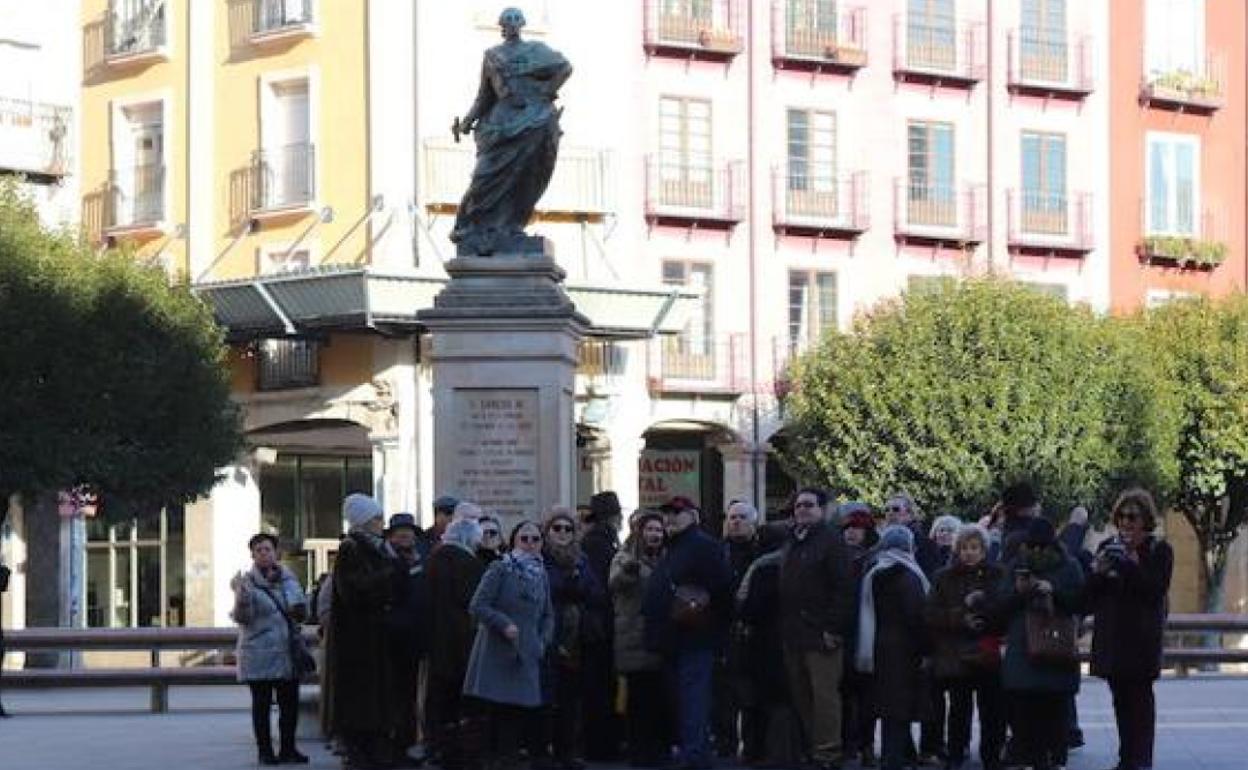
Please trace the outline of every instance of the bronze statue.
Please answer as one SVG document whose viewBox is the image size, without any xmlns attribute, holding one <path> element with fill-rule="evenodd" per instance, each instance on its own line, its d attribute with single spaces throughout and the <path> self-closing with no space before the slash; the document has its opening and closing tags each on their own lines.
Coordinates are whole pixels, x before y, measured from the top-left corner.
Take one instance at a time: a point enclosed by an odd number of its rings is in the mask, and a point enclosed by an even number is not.
<svg viewBox="0 0 1248 770">
<path fill-rule="evenodd" d="M 461 135 L 474 131 L 477 148 L 476 162 L 469 188 L 462 199 L 450 239 L 457 244 L 457 254 L 485 256 L 500 253 L 525 253 L 526 238 L 523 230 L 549 182 L 555 166 L 561 130 L 558 122 L 562 111 L 553 107 L 559 89 L 572 73 L 572 67 L 560 53 L 539 42 L 521 40 L 520 31 L 526 21 L 521 11 L 510 7 L 500 14 L 499 25 L 505 42 L 485 51 L 478 97 L 462 119 L 456 119 L 451 128 L 457 143 Z"/>
</svg>

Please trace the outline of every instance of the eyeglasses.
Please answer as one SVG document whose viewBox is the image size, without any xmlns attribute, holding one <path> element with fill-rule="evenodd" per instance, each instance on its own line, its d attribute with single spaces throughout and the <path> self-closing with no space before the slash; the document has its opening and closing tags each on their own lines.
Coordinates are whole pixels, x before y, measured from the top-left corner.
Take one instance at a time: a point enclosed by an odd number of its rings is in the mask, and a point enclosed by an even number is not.
<svg viewBox="0 0 1248 770">
<path fill-rule="evenodd" d="M 901 513 L 905 510 L 902 506 L 892 505 L 888 505 L 890 506 L 885 506 L 884 511 L 888 513 Z"/>
<path fill-rule="evenodd" d="M 482 532 L 483 536 L 492 537 L 496 537 L 500 535 L 500 531 L 493 529 L 483 529 Z"/>
<path fill-rule="evenodd" d="M 573 531 L 573 527 L 569 525 L 563 524 L 553 525 L 549 528 L 551 532 L 560 533 L 569 533 Z"/>
<path fill-rule="evenodd" d="M 516 538 L 519 542 L 528 544 L 539 543 L 543 540 L 540 535 L 520 535 Z"/>
</svg>

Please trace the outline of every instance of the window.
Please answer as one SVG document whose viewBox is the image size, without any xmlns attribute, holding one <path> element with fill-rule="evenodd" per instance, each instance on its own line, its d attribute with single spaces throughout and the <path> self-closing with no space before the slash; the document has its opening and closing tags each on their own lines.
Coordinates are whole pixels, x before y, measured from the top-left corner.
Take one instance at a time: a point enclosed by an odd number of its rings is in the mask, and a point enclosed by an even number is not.
<svg viewBox="0 0 1248 770">
<path fill-rule="evenodd" d="M 907 64 L 912 67 L 944 71 L 953 70 L 957 63 L 956 46 L 955 0 L 908 0 L 907 27 Z"/>
<path fill-rule="evenodd" d="M 789 140 L 789 191 L 823 193 L 834 196 L 836 172 L 836 115 L 831 112 L 819 112 L 812 110 L 790 110 L 787 122 L 787 136 Z"/>
<path fill-rule="evenodd" d="M 287 245 L 272 245 L 261 250 L 260 262 L 258 272 L 262 275 L 271 275 L 305 270 L 309 269 L 312 263 L 310 250 L 306 247 L 293 250 Z"/>
<path fill-rule="evenodd" d="M 830 272 L 794 272 L 789 273 L 789 348 L 791 352 L 803 351 L 816 341 L 823 332 L 837 327 L 837 275 Z"/>
<path fill-rule="evenodd" d="M 181 507 L 163 510 L 158 516 L 129 519 L 110 525 L 101 517 L 87 518 L 86 570 L 86 605 L 85 622 L 88 627 L 156 627 L 185 625 L 185 559 L 184 512 Z"/>
<path fill-rule="evenodd" d="M 312 0 L 252 0 L 256 3 L 255 10 L 255 31 L 263 32 L 312 23 Z"/>
<path fill-rule="evenodd" d="M 158 101 L 115 107 L 113 116 L 112 153 L 113 157 L 111 214 L 110 225 L 122 227 L 161 222 L 165 216 L 165 184 L 163 103 Z"/>
<path fill-rule="evenodd" d="M 1067 232 L 1066 155 L 1066 137 L 1062 134 L 1023 131 L 1021 139 L 1022 171 L 1021 220 L 1023 232 L 1062 234 Z"/>
<path fill-rule="evenodd" d="M 954 130 L 952 124 L 921 121 L 911 121 L 908 126 L 908 166 L 907 207 L 908 221 L 913 224 L 941 226 L 953 226 L 957 224 L 956 198 L 954 182 Z"/>
<path fill-rule="evenodd" d="M 319 363 L 321 342 L 310 339 L 260 339 L 257 344 L 257 388 L 263 391 L 308 387 L 319 385 Z M 306 248 L 291 250 L 289 246 L 273 245 L 262 249 L 259 262 L 259 274 L 270 275 L 309 269 L 311 262 L 310 250 Z"/>
<path fill-rule="evenodd" d="M 835 0 L 788 0 L 786 12 L 786 52 L 811 56 L 824 56 L 829 49 L 837 45 L 837 5 Z"/>
<path fill-rule="evenodd" d="M 1199 73 L 1204 71 L 1204 28 L 1205 0 L 1146 0 L 1145 35 L 1145 59 L 1148 78 L 1152 80 L 1162 75 L 1180 72 Z"/>
<path fill-rule="evenodd" d="M 275 533 L 286 543 L 299 544 L 308 539 L 335 539 L 344 532 L 341 511 L 342 501 L 346 495 L 357 492 L 373 495 L 372 458 L 359 456 L 308 455 L 280 452 L 275 463 L 264 467 L 259 480 L 262 528 L 266 531 Z"/>
<path fill-rule="evenodd" d="M 108 23 L 108 55 L 118 55 L 135 54 L 154 50 L 166 44 L 166 17 L 165 0 L 111 0 L 109 4 Z"/>
<path fill-rule="evenodd" d="M 662 185 L 661 195 L 664 203 L 670 205 L 706 208 L 713 204 L 711 156 L 711 106 L 709 101 L 675 97 L 663 97 L 660 101 L 660 167 L 659 174 Z"/>
<path fill-rule="evenodd" d="M 667 341 L 664 348 L 664 371 L 672 377 L 714 377 L 713 272 L 709 264 L 675 261 L 664 261 L 662 279 L 663 285 L 684 287 L 699 290 L 701 295 L 684 329 L 674 338 Z"/>
<path fill-rule="evenodd" d="M 307 78 L 297 78 L 262 83 L 261 148 L 256 157 L 256 209 L 274 209 L 309 204 L 315 197 L 314 150 L 311 140 L 310 88 Z"/>
<path fill-rule="evenodd" d="M 1066 81 L 1068 64 L 1066 0 L 1021 0 L 1020 62 L 1021 74 L 1025 80 L 1061 83 Z"/>
<path fill-rule="evenodd" d="M 1199 234 L 1197 216 L 1200 209 L 1199 194 L 1199 173 L 1200 151 L 1199 138 L 1195 136 L 1149 132 L 1146 143 L 1147 192 L 1146 199 L 1146 234 L 1193 237 Z"/>
<path fill-rule="evenodd" d="M 711 27 L 714 21 L 714 9 L 712 0 L 662 0 L 660 23 L 660 35 L 662 39 L 675 41 L 696 42 L 703 31 Z"/>
</svg>

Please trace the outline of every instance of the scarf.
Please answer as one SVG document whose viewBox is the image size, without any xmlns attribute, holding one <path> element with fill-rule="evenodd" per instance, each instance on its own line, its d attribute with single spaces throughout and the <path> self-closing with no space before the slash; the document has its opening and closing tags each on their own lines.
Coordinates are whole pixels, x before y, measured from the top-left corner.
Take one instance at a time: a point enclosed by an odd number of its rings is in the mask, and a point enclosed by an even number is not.
<svg viewBox="0 0 1248 770">
<path fill-rule="evenodd" d="M 873 585 L 875 577 L 878 573 L 895 566 L 901 565 L 919 578 L 925 595 L 930 591 L 930 583 L 916 562 L 912 553 L 903 550 L 891 549 L 879 553 L 863 579 L 860 597 L 860 615 L 855 663 L 856 670 L 863 673 L 874 673 L 874 645 L 876 633 L 876 622 Z"/>
<path fill-rule="evenodd" d="M 502 558 L 509 568 L 518 573 L 525 579 L 533 581 L 539 580 L 544 583 L 546 575 L 545 566 L 540 554 L 531 554 L 517 550 L 509 553 Z"/>
</svg>

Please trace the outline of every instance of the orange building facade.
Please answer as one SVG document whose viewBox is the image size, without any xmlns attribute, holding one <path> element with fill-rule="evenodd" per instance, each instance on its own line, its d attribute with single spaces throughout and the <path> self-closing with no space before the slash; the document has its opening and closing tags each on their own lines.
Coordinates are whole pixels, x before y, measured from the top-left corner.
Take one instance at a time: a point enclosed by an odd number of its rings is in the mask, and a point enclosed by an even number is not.
<svg viewBox="0 0 1248 770">
<path fill-rule="evenodd" d="M 1244 288 L 1248 271 L 1245 210 L 1248 166 L 1246 162 L 1245 57 L 1248 4 L 1240 0 L 1112 0 L 1110 23 L 1110 127 L 1111 259 L 1110 296 L 1112 310 L 1122 312 L 1196 294 L 1219 296 Z"/>
</svg>

